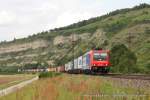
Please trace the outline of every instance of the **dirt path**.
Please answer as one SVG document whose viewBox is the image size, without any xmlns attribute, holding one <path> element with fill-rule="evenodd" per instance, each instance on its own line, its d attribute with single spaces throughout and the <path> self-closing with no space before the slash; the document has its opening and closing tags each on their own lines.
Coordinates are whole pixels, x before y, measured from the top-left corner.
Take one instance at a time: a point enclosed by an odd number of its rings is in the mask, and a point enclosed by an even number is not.
<svg viewBox="0 0 150 100">
<path fill-rule="evenodd" d="M 39 79 L 37 75 L 36 77 L 29 80 L 25 81 L 13 86 L 9 87 L 5 89 L 0 90 L 0 96 L 4 96 L 10 93 L 14 92 L 23 87 L 33 82 L 34 81 Z"/>
</svg>

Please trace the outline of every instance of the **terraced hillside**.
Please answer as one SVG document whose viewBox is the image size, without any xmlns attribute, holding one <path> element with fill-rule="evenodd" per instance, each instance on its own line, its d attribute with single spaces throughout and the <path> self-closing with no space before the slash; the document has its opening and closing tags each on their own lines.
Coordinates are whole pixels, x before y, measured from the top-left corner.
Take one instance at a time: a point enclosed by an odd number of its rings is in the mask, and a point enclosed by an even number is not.
<svg viewBox="0 0 150 100">
<path fill-rule="evenodd" d="M 15 71 L 19 67 L 29 68 L 32 67 L 42 67 L 51 66 L 62 65 L 67 62 L 73 58 L 73 53 L 75 57 L 83 54 L 92 48 L 101 47 L 105 49 L 111 49 L 115 45 L 119 44 L 123 44 L 136 55 L 137 59 L 136 68 L 142 72 L 149 72 L 150 68 L 150 31 L 150 5 L 146 4 L 142 4 L 130 9 L 124 9 L 115 11 L 103 16 L 98 17 L 87 20 L 82 21 L 68 26 L 47 31 L 43 32 L 21 39 L 16 39 L 10 42 L 0 42 L 0 71 Z M 72 49 L 74 45 L 74 50 Z"/>
</svg>

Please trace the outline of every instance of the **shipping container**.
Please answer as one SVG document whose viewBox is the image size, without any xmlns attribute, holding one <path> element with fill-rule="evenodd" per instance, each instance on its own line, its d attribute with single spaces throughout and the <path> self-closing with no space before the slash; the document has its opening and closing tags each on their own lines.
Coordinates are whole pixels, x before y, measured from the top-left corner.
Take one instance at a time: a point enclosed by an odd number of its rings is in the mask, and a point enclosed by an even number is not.
<svg viewBox="0 0 150 100">
<path fill-rule="evenodd" d="M 73 65 L 75 71 L 76 70 L 78 69 L 78 59 L 75 59 L 74 62 L 74 67 Z"/>
<path fill-rule="evenodd" d="M 90 69 L 90 52 L 87 52 L 87 53 L 83 55 L 83 66 L 82 64 L 83 70 Z"/>
<path fill-rule="evenodd" d="M 73 70 L 73 61 L 70 61 L 68 64 L 68 70 Z"/>
<path fill-rule="evenodd" d="M 82 56 L 78 57 L 78 69 L 82 69 L 82 64 L 83 64 L 82 60 Z"/>
</svg>

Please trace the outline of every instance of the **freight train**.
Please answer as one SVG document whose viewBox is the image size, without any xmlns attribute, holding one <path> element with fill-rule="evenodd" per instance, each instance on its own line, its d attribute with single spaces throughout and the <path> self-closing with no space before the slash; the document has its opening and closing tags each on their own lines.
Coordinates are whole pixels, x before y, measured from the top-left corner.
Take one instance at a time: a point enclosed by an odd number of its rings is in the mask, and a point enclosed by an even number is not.
<svg viewBox="0 0 150 100">
<path fill-rule="evenodd" d="M 108 73 L 110 68 L 110 60 L 109 51 L 107 50 L 92 50 L 88 52 L 84 54 L 84 55 L 77 58 L 72 61 L 71 61 L 66 64 L 65 65 L 65 71 L 71 73 L 78 73 L 82 72 L 86 73 L 97 72 Z"/>
<path fill-rule="evenodd" d="M 61 66 L 54 68 L 50 68 L 49 71 L 65 72 L 72 73 L 88 73 L 95 72 L 108 73 L 110 68 L 110 57 L 109 53 L 111 53 L 107 50 L 92 50 L 79 57 L 67 63 L 63 66 Z"/>
</svg>

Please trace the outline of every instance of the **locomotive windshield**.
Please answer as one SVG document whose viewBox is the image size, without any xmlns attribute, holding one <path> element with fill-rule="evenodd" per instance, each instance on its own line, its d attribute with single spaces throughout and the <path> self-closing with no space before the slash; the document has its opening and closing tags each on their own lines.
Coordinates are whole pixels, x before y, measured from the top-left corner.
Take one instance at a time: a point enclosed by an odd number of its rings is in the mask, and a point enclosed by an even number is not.
<svg viewBox="0 0 150 100">
<path fill-rule="evenodd" d="M 107 58 L 107 53 L 94 53 L 94 57 L 93 55 L 94 60 L 99 61 L 105 61 Z"/>
</svg>

